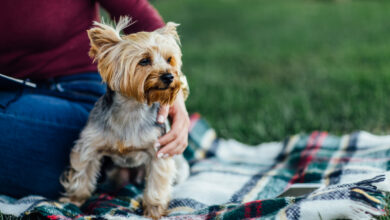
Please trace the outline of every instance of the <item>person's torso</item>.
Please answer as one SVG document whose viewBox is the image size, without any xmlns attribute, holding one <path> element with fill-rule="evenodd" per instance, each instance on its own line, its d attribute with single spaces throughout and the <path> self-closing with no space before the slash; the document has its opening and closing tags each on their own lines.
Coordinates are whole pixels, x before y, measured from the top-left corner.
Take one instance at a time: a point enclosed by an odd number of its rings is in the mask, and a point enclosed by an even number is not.
<svg viewBox="0 0 390 220">
<path fill-rule="evenodd" d="M 96 19 L 98 14 L 95 1 L 88 0 L 5 0 L 1 2 L 0 13 L 0 73 L 20 78 L 42 79 L 57 76 L 96 70 L 96 67 L 88 56 L 89 42 L 86 30 L 92 25 L 92 21 Z"/>
</svg>

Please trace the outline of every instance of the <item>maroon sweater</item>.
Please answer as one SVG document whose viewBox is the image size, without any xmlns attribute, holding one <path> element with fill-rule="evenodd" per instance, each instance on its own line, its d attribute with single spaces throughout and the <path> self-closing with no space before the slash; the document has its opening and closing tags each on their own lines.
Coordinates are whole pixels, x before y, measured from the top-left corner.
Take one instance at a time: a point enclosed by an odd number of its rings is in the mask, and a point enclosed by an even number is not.
<svg viewBox="0 0 390 220">
<path fill-rule="evenodd" d="M 137 22 L 125 30 L 128 33 L 143 31 L 152 31 L 164 25 L 163 20 L 154 8 L 145 0 L 23 0 L 3 0 L 0 6 L 0 73 L 19 78 L 42 79 L 58 76 L 68 75 L 98 70 L 96 66 L 88 56 L 89 45 L 89 41 L 86 30 L 90 28 L 94 20 L 99 20 L 99 12 L 98 8 L 99 4 L 107 10 L 113 18 L 118 19 L 120 15 L 127 15 Z"/>
</svg>

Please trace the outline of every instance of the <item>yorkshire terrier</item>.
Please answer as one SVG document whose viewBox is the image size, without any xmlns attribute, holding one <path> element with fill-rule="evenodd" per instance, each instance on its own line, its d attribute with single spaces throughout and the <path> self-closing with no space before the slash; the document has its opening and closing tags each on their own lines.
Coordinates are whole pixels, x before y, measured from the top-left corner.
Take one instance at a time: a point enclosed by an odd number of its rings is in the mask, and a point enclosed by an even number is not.
<svg viewBox="0 0 390 220">
<path fill-rule="evenodd" d="M 159 137 L 164 134 L 164 127 L 156 123 L 157 113 L 160 105 L 171 105 L 174 101 L 181 88 L 181 54 L 179 38 L 176 30 L 177 24 L 169 22 L 163 27 L 152 32 L 140 32 L 128 35 L 121 35 L 121 31 L 130 25 L 130 18 L 124 17 L 119 20 L 115 28 L 102 23 L 94 22 L 95 26 L 88 31 L 91 46 L 89 54 L 98 64 L 98 69 L 103 80 L 107 85 L 107 92 L 97 102 L 91 112 L 87 123 L 71 152 L 70 159 L 70 169 L 64 172 L 61 178 L 61 183 L 65 189 L 64 197 L 60 201 L 74 203 L 79 206 L 90 197 L 96 186 L 103 156 L 110 157 L 116 166 L 124 168 L 145 167 L 145 186 L 143 198 L 144 215 L 156 219 L 166 214 L 173 183 L 184 180 L 189 174 L 188 165 L 182 155 L 157 157 L 154 145 Z"/>
</svg>

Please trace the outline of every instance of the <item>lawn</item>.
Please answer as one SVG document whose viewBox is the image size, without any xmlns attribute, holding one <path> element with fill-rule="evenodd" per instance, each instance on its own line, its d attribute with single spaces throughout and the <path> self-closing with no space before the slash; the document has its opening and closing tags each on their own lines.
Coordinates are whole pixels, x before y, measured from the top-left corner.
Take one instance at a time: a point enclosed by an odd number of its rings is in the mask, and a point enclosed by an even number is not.
<svg viewBox="0 0 390 220">
<path fill-rule="evenodd" d="M 179 32 L 181 36 L 184 62 L 183 70 L 189 80 L 191 91 L 187 106 L 190 113 L 199 112 L 208 120 L 221 137 L 237 139 L 245 143 L 254 144 L 266 141 L 281 140 L 288 135 L 316 130 L 325 130 L 335 134 L 339 134 L 359 130 L 365 130 L 379 134 L 390 132 L 390 102 L 389 98 L 390 88 L 390 25 L 389 17 L 390 2 L 380 1 L 342 1 L 240 0 L 166 0 L 152 2 L 166 21 L 180 22 Z"/>
</svg>

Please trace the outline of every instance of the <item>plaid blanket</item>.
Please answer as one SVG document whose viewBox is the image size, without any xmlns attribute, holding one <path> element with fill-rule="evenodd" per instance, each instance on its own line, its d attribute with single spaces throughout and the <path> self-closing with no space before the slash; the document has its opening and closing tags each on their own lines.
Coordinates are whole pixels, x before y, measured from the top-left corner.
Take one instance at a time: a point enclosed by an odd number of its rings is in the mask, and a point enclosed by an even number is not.
<svg viewBox="0 0 390 220">
<path fill-rule="evenodd" d="M 300 134 L 288 138 L 283 142 L 266 143 L 255 146 L 248 146 L 233 140 L 217 139 L 215 133 L 199 115 L 192 115 L 189 144 L 185 154 L 191 165 L 191 174 L 188 180 L 176 186 L 169 207 L 170 214 L 163 219 L 336 219 L 369 219 L 386 214 L 386 192 L 390 191 L 390 167 L 390 136 L 376 136 L 365 132 L 361 132 L 340 136 L 331 135 L 325 132 L 314 132 L 308 135 Z M 113 193 L 101 186 L 91 198 L 80 208 L 70 204 L 63 204 L 56 201 L 51 201 L 39 196 L 30 196 L 17 200 L 4 196 L 0 196 L 0 217 L 12 218 L 23 217 L 41 217 L 52 219 L 142 219 L 142 188 L 132 185 L 128 185 L 118 192 Z M 323 183 L 323 187 L 307 195 L 296 197 L 277 197 L 294 183 Z"/>
</svg>

